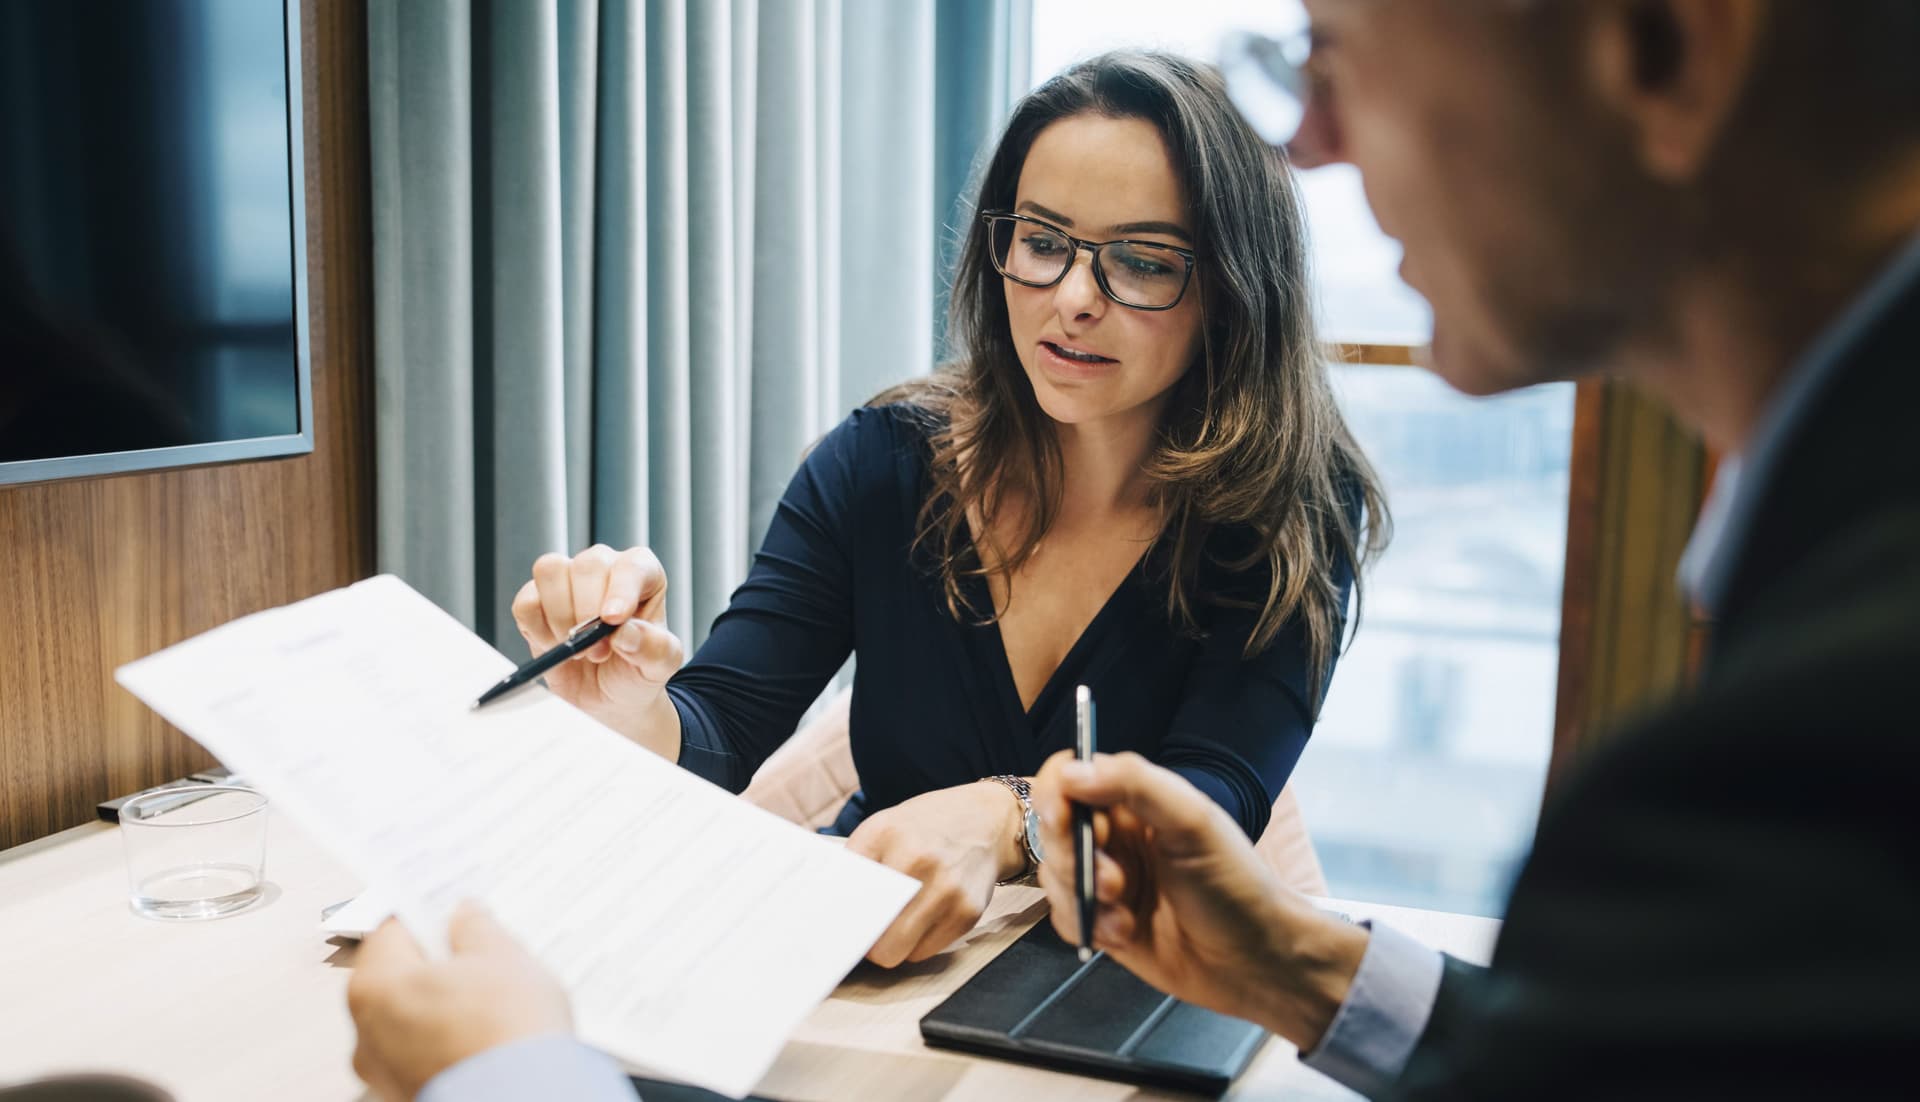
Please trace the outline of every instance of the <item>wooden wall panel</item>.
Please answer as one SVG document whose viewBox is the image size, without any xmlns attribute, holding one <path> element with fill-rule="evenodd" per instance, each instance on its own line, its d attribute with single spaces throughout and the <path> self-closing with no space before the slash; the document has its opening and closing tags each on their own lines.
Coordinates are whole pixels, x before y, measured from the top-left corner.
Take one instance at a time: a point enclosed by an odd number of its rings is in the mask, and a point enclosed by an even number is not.
<svg viewBox="0 0 1920 1102">
<path fill-rule="evenodd" d="M 1618 382 L 1580 382 L 1576 404 L 1554 746 L 1549 773 L 1550 785 L 1588 745 L 1618 721 L 1683 685 L 1697 660 L 1698 642 L 1693 614 L 1677 584 L 1677 566 L 1698 514 L 1709 472 L 1704 445 L 1663 408 Z"/>
<path fill-rule="evenodd" d="M 205 754 L 112 682 L 115 666 L 233 618 L 344 584 L 369 574 L 372 565 L 371 272 L 364 0 L 307 0 L 302 6 L 304 137 L 315 451 L 309 456 L 0 490 L 0 848 L 23 842 L 90 819 L 96 801 L 181 775 L 207 763 Z"/>
</svg>

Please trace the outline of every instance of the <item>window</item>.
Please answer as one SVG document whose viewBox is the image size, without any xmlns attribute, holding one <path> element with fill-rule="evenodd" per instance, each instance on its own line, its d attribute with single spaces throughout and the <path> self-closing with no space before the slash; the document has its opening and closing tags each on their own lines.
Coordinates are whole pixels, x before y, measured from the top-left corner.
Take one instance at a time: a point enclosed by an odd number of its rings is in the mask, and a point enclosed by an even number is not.
<svg viewBox="0 0 1920 1102">
<path fill-rule="evenodd" d="M 1418 368 L 1343 366 L 1333 376 L 1343 412 L 1384 481 L 1396 528 L 1394 542 L 1369 576 L 1359 629 L 1338 665 L 1318 728 L 1294 777 L 1298 796 L 1335 895 L 1468 913 L 1499 914 L 1514 866 L 1531 839 L 1552 746 L 1573 407 L 1570 383 L 1489 399 L 1469 399 Z"/>
<path fill-rule="evenodd" d="M 1415 367 L 1341 364 L 1333 374 L 1345 416 L 1384 480 L 1396 525 L 1396 540 L 1370 576 L 1360 629 L 1340 663 L 1318 727 L 1295 774 L 1295 787 L 1335 896 L 1479 914 L 1498 914 L 1514 867 L 1530 842 L 1551 751 L 1574 389 L 1566 383 L 1491 399 L 1468 399 Z M 1323 335 L 1333 340 L 1374 347 L 1423 343 L 1432 325 L 1425 304 L 1396 277 L 1400 249 L 1372 222 L 1354 170 L 1338 165 L 1302 174 Z M 1033 77 L 1036 83 L 1081 57 L 1119 46 L 1151 46 L 1210 60 L 1231 29 L 1286 30 L 1306 18 L 1295 0 L 1250 5 L 1234 0 L 1033 0 Z"/>
</svg>

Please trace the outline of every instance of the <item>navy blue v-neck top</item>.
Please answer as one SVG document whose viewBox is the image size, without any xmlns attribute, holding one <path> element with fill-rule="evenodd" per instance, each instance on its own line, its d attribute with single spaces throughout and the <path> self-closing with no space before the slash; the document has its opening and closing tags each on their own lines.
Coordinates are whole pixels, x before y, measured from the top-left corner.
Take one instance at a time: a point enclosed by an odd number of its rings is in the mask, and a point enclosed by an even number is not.
<svg viewBox="0 0 1920 1102">
<path fill-rule="evenodd" d="M 835 831 L 849 833 L 865 815 L 927 792 L 999 774 L 1033 775 L 1050 753 L 1073 746 L 1073 686 L 1088 684 L 1097 705 L 1101 751 L 1136 751 L 1190 779 L 1257 838 L 1312 729 L 1309 687 L 1332 671 L 1311 672 L 1306 627 L 1297 617 L 1251 660 L 1241 656 L 1268 585 L 1264 566 L 1254 575 L 1202 577 L 1203 591 L 1235 595 L 1256 607 L 1198 606 L 1201 634 L 1177 628 L 1167 616 L 1167 582 L 1152 551 L 1128 574 L 1027 709 L 1023 711 L 997 626 L 959 621 L 949 611 L 940 580 L 913 546 L 918 516 L 931 484 L 928 414 L 910 405 L 858 409 L 809 452 L 782 498 L 752 569 L 694 657 L 666 686 L 683 725 L 680 765 L 735 792 L 744 788 L 759 765 L 783 742 L 850 653 L 856 658 L 850 721 L 851 750 L 862 788 L 836 821 Z M 992 608 L 985 581 L 974 579 L 967 595 L 978 609 Z M 1343 563 L 1337 580 L 1344 609 L 1351 573 Z"/>
</svg>

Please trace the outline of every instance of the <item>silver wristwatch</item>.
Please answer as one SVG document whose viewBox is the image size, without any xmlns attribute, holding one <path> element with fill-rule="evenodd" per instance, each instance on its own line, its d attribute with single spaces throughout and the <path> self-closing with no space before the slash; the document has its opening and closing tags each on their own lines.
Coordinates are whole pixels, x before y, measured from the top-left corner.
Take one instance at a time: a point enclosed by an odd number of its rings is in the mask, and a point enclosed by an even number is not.
<svg viewBox="0 0 1920 1102">
<path fill-rule="evenodd" d="M 985 779 L 1001 784 L 1013 793 L 1021 805 L 1022 817 L 1021 845 L 1026 858 L 1026 867 L 1020 875 L 998 882 L 1003 885 L 1028 885 L 1036 882 L 1039 866 L 1044 857 L 1039 820 L 1032 806 L 1030 786 L 1026 778 L 1013 775 L 997 775 Z"/>
</svg>

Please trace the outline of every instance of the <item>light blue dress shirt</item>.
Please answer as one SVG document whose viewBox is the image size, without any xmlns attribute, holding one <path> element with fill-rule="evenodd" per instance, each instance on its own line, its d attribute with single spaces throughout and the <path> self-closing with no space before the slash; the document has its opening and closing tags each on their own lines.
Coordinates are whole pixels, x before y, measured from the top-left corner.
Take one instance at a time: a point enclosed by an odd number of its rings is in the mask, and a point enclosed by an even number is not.
<svg viewBox="0 0 1920 1102">
<path fill-rule="evenodd" d="M 1428 1020 L 1440 987 L 1444 968 L 1442 954 L 1389 927 L 1363 922 L 1372 932 L 1348 994 L 1318 1045 L 1300 1056 L 1307 1066 L 1363 1095 L 1372 1096 L 1382 1091 L 1404 1068 Z"/>
<path fill-rule="evenodd" d="M 570 1102 L 634 1102 L 639 1097 L 628 1079 L 611 1059 L 566 1034 L 548 1034 L 524 1039 L 479 1053 L 441 1072 L 422 1089 L 414 1102 L 529 1102 L 533 1100 L 566 1099 Z"/>
<path fill-rule="evenodd" d="M 1920 236 L 1916 236 L 1805 353 L 1765 412 L 1743 455 L 1725 460 L 1680 566 L 1680 584 L 1706 610 L 1718 607 L 1783 448 L 1851 350 L 1908 285 L 1920 279 Z M 1307 1065 L 1363 1095 L 1376 1095 L 1401 1074 L 1430 1017 L 1444 970 L 1441 954 L 1390 928 L 1369 925 L 1372 935 L 1347 997 L 1317 1047 L 1300 1056 Z M 519 1041 L 475 1056 L 440 1074 L 422 1092 L 416 1102 L 494 1102 L 561 1097 L 592 1102 L 633 1102 L 637 1092 L 609 1059 L 567 1036 L 553 1035 Z"/>
</svg>

